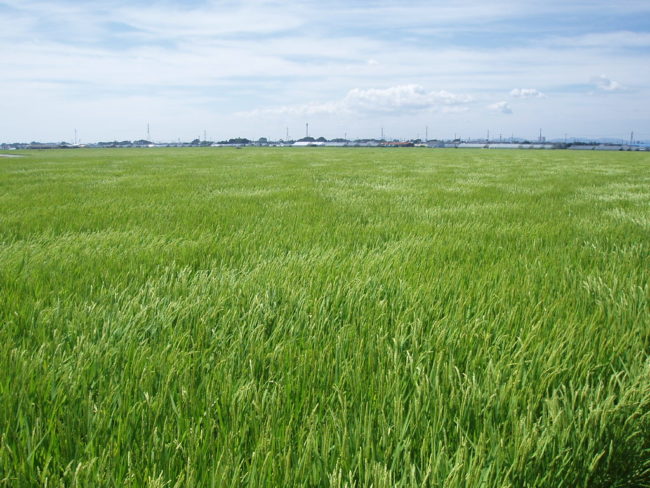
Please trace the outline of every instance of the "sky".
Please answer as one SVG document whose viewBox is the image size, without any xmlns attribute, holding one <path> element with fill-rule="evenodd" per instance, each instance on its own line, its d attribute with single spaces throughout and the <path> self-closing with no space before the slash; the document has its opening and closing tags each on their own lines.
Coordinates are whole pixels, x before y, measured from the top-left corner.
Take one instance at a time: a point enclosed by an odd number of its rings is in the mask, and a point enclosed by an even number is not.
<svg viewBox="0 0 650 488">
<path fill-rule="evenodd" d="M 290 2 L 255 0 L 227 1 L 127 0 L 0 0 L 0 142 L 71 141 L 90 142 L 149 138 L 155 142 L 199 139 L 220 140 L 236 137 L 280 139 L 304 137 L 308 122 L 310 135 L 317 137 L 378 138 L 418 138 L 486 137 L 507 139 L 513 136 L 536 139 L 541 131 L 546 138 L 612 138 L 650 140 L 650 0 L 603 0 L 392 1 L 294 0 Z"/>
</svg>

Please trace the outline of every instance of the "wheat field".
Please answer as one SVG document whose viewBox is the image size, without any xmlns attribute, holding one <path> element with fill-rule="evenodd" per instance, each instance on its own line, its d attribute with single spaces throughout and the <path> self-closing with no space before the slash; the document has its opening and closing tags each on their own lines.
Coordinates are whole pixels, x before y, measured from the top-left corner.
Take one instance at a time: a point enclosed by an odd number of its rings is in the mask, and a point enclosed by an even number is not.
<svg viewBox="0 0 650 488">
<path fill-rule="evenodd" d="M 175 149 L 32 151 L 19 158 L 0 158 L 0 486 L 112 486 L 141 487 L 252 486 L 415 487 L 650 487 L 650 154 L 558 151 L 303 148 Z"/>
</svg>

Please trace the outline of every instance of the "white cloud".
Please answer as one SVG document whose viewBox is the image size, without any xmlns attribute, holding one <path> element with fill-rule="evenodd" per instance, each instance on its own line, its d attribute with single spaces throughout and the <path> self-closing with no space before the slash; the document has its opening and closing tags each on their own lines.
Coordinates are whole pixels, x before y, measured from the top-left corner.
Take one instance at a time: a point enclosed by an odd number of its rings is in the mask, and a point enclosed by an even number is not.
<svg viewBox="0 0 650 488">
<path fill-rule="evenodd" d="M 513 112 L 511 108 L 507 102 L 505 101 L 501 101 L 496 103 L 495 103 L 488 106 L 487 108 L 493 111 L 497 111 L 502 113 L 505 114 L 512 114 Z"/>
<path fill-rule="evenodd" d="M 515 88 L 510 92 L 510 96 L 517 98 L 544 98 L 545 96 L 544 94 L 536 89 L 532 88 Z"/>
<path fill-rule="evenodd" d="M 458 95 L 444 90 L 436 91 L 429 91 L 417 84 L 395 86 L 383 89 L 367 89 L 355 88 L 349 91 L 343 99 L 322 103 L 314 103 L 257 110 L 245 114 L 250 115 L 274 114 L 299 115 L 330 114 L 346 113 L 359 114 L 377 113 L 394 114 L 434 110 L 449 112 L 451 108 L 456 108 L 472 102 L 473 98 L 467 95 Z"/>
<path fill-rule="evenodd" d="M 420 85 L 411 84 L 390 87 L 385 89 L 362 89 L 356 88 L 350 91 L 342 102 L 349 111 L 360 112 L 395 112 L 427 110 L 443 106 L 464 104 L 472 101 L 471 97 L 464 95 L 457 95 L 443 90 L 439 91 L 428 91 Z"/>
<path fill-rule="evenodd" d="M 624 90 L 624 86 L 618 82 L 610 79 L 604 75 L 600 74 L 602 75 L 591 77 L 591 83 L 595 85 L 598 89 L 609 92 L 616 91 Z"/>
</svg>

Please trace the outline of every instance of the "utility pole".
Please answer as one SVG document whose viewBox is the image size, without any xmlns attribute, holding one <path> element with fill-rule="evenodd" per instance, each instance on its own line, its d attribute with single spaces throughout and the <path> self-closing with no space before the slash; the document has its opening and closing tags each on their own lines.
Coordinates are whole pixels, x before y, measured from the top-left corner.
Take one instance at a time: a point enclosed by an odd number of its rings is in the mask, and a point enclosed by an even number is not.
<svg viewBox="0 0 650 488">
<path fill-rule="evenodd" d="M 634 133 L 632 130 L 630 137 L 630 145 L 633 145 L 634 143 Z"/>
<path fill-rule="evenodd" d="M 75 127 L 74 132 L 74 145 L 77 145 L 77 130 Z"/>
<path fill-rule="evenodd" d="M 148 122 L 147 124 L 147 141 L 151 142 L 150 133 L 150 126 Z"/>
<path fill-rule="evenodd" d="M 384 140 L 384 130 L 382 126 L 381 131 L 381 140 Z"/>
<path fill-rule="evenodd" d="M 207 141 L 207 132 L 205 128 L 204 131 L 203 138 L 204 142 Z"/>
<path fill-rule="evenodd" d="M 309 137 L 309 125 L 310 124 L 306 123 L 306 137 Z"/>
<path fill-rule="evenodd" d="M 290 140 L 289 139 L 289 129 L 287 125 L 286 130 L 286 141 Z"/>
<path fill-rule="evenodd" d="M 488 128 L 487 133 L 487 137 L 486 142 L 488 142 L 489 144 L 490 138 L 490 132 Z"/>
<path fill-rule="evenodd" d="M 428 140 L 428 126 L 425 126 L 425 142 L 429 141 Z"/>
</svg>

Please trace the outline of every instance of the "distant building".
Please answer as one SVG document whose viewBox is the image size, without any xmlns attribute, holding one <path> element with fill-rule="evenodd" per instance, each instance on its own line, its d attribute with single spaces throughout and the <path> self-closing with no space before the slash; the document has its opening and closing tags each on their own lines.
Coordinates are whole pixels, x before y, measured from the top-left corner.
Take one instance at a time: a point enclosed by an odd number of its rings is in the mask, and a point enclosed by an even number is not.
<svg viewBox="0 0 650 488">
<path fill-rule="evenodd" d="M 385 142 L 381 144 L 384 147 L 413 147 L 414 143 L 409 141 L 405 142 L 392 141 L 388 142 Z"/>
<path fill-rule="evenodd" d="M 487 144 L 483 143 L 461 143 L 456 146 L 456 147 L 461 148 L 474 148 L 472 149 L 481 148 L 487 148 L 488 146 Z"/>
<path fill-rule="evenodd" d="M 298 141 L 292 144 L 293 147 L 299 147 L 318 146 L 324 146 L 326 142 L 314 141 Z"/>
</svg>

